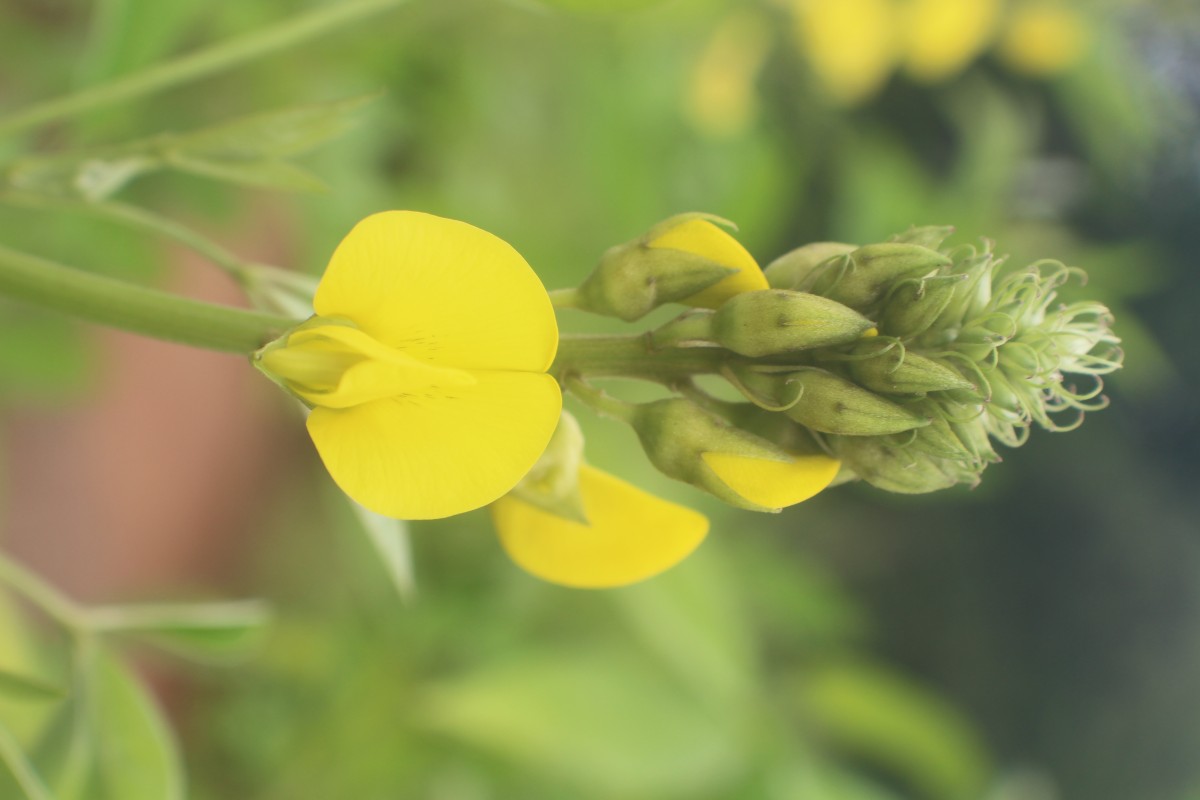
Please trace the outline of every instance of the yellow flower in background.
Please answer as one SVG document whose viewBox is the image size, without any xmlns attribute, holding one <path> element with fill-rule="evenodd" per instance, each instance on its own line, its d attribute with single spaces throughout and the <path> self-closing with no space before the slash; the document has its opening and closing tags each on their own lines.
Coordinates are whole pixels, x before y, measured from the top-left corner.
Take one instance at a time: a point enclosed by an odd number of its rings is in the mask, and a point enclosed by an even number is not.
<svg viewBox="0 0 1200 800">
<path fill-rule="evenodd" d="M 705 539 L 709 521 L 697 512 L 656 497 L 605 472 L 584 464 L 578 469 L 579 489 L 588 522 L 573 521 L 508 494 L 491 505 L 492 519 L 503 547 L 516 564 L 534 575 L 550 582 L 577 588 L 606 588 L 626 585 L 652 577 L 683 560 Z"/>
<path fill-rule="evenodd" d="M 964 69 L 987 48 L 995 33 L 1001 10 L 1001 0 L 910 0 L 903 8 L 903 59 L 907 70 L 914 79 L 926 82 L 939 82 L 953 77 Z"/>
<path fill-rule="evenodd" d="M 493 235 L 465 223 L 416 212 L 392 211 L 373 215 L 360 222 L 336 249 L 313 299 L 316 316 L 255 354 L 256 365 L 312 408 L 306 427 L 333 480 L 352 498 L 372 511 L 395 518 L 426 519 L 450 516 L 484 506 L 509 491 L 538 460 L 557 424 L 562 401 L 559 386 L 546 372 L 556 353 L 558 334 L 553 308 L 538 276 L 512 247 Z"/>
<path fill-rule="evenodd" d="M 693 218 L 672 226 L 647 243 L 647 247 L 677 250 L 707 259 L 724 267 L 737 270 L 713 285 L 679 302 L 687 305 L 706 308 L 718 308 L 726 299 L 743 292 L 769 289 L 766 278 L 754 257 L 731 235 L 718 226 L 704 218 Z"/>
<path fill-rule="evenodd" d="M 796 33 L 799 45 L 808 58 L 812 70 L 835 100 L 846 105 L 858 104 L 876 94 L 886 83 L 896 64 L 898 12 L 891 0 L 790 0 L 796 18 Z"/>
<path fill-rule="evenodd" d="M 1026 2 L 1014 9 L 997 48 L 999 56 L 1014 70 L 1035 77 L 1047 77 L 1063 71 L 1073 65 L 1083 56 L 1089 36 L 1087 23 L 1078 12 L 1054 2 Z"/>
<path fill-rule="evenodd" d="M 700 132 L 715 139 L 733 138 L 745 132 L 755 121 L 759 105 L 755 82 L 766 60 L 770 43 L 770 32 L 766 22 L 760 15 L 741 9 L 725 18 L 713 33 L 692 73 L 685 101 L 685 110 L 689 119 Z"/>
</svg>

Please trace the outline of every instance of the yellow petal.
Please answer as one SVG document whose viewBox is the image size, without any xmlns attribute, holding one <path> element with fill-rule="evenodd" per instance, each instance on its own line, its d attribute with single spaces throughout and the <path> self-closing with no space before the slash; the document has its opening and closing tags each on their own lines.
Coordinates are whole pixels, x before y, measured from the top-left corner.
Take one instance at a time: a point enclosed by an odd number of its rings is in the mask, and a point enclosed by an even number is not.
<svg viewBox="0 0 1200 800">
<path fill-rule="evenodd" d="M 707 452 L 700 457 L 718 477 L 735 492 L 751 502 L 767 508 L 782 508 L 807 500 L 826 488 L 837 474 L 841 462 L 823 455 L 799 455 L 788 461 L 776 461 L 727 453 Z"/>
<path fill-rule="evenodd" d="M 738 269 L 737 273 L 731 274 L 716 284 L 683 301 L 687 305 L 709 308 L 716 308 L 728 298 L 743 292 L 769 289 L 765 276 L 753 257 L 738 241 L 712 222 L 702 219 L 693 219 L 675 226 L 649 243 L 649 247 L 674 249 L 703 257 L 729 268 Z"/>
<path fill-rule="evenodd" d="M 849 105 L 864 101 L 880 90 L 889 78 L 896 60 L 896 13 L 890 0 L 793 0 L 797 17 L 797 35 L 813 71 L 836 101 Z"/>
<path fill-rule="evenodd" d="M 985 49 L 993 36 L 1001 9 L 1000 0 L 911 0 L 906 7 L 906 65 L 909 73 L 916 79 L 931 82 L 946 80 L 962 70 Z"/>
<path fill-rule="evenodd" d="M 492 505 L 492 515 L 501 543 L 513 561 L 527 571 L 550 582 L 578 588 L 601 588 L 621 586 L 649 578 L 678 563 L 695 549 L 707 534 L 708 522 L 704 516 L 692 510 L 650 495 L 635 486 L 585 464 L 580 470 L 580 486 L 589 526 L 554 515 L 508 495 Z"/>
<path fill-rule="evenodd" d="M 446 517 L 486 505 L 509 491 L 538 460 L 557 424 L 562 403 L 558 385 L 549 375 L 523 372 L 483 371 L 471 373 L 476 382 L 470 386 L 442 386 L 423 394 L 403 395 L 342 409 L 316 407 L 308 417 L 308 430 L 331 476 L 346 494 L 368 509 L 387 516 L 406 519 L 426 519 Z"/>
<path fill-rule="evenodd" d="M 464 370 L 433 365 L 382 344 L 361 330 L 342 324 L 322 323 L 319 317 L 288 335 L 286 345 L 269 347 L 258 357 L 262 368 L 283 382 L 296 394 L 311 404 L 337 408 L 343 408 L 389 397 L 424 394 L 441 389 L 474 385 L 476 379 Z"/>
<path fill-rule="evenodd" d="M 1084 55 L 1089 34 L 1087 24 L 1078 12 L 1054 2 L 1031 2 L 1020 6 L 1013 11 L 1007 28 L 997 50 L 1007 64 L 1015 70 L 1036 77 L 1046 77 L 1068 69 Z"/>
<path fill-rule="evenodd" d="M 388 211 L 364 218 L 338 246 L 317 290 L 313 305 L 319 316 L 347 318 L 378 341 L 431 363 L 462 368 L 543 371 L 551 364 L 557 345 L 557 328 L 553 309 L 541 281 L 521 256 L 503 240 L 466 223 L 412 211 Z"/>
</svg>

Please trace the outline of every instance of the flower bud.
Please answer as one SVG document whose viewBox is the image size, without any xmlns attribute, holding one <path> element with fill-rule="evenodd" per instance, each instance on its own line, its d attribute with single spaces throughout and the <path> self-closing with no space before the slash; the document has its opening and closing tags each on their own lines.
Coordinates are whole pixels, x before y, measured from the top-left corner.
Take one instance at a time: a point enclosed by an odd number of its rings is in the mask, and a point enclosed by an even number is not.
<svg viewBox="0 0 1200 800">
<path fill-rule="evenodd" d="M 732 237 L 712 222 L 725 222 L 709 214 L 680 214 L 662 222 L 637 239 L 606 251 L 596 268 L 579 287 L 577 305 L 581 309 L 634 321 L 661 305 L 673 302 L 713 308 L 735 293 L 766 288 L 766 281 L 753 257 Z"/>
<path fill-rule="evenodd" d="M 934 250 L 938 250 L 944 241 L 952 235 L 956 229 L 952 226 L 912 226 L 903 233 L 891 237 L 890 241 L 900 243 L 914 244 Z"/>
<path fill-rule="evenodd" d="M 883 297 L 891 285 L 898 281 L 928 275 L 951 264 L 951 260 L 940 253 L 918 245 L 899 243 L 883 243 L 864 246 L 845 256 L 824 263 L 811 282 L 810 291 L 860 310 L 866 309 Z"/>
<path fill-rule="evenodd" d="M 958 285 L 968 276 L 954 275 L 907 281 L 899 284 L 886 296 L 880 316 L 880 330 L 882 334 L 907 339 L 925 333 L 952 300 Z"/>
<path fill-rule="evenodd" d="M 929 420 L 844 379 L 820 369 L 806 369 L 786 375 L 787 385 L 798 391 L 796 402 L 784 411 L 792 419 L 817 432 L 860 436 L 869 436 L 896 433 L 927 425 Z"/>
<path fill-rule="evenodd" d="M 886 437 L 836 436 L 827 440 L 836 454 L 856 475 L 877 488 L 892 492 L 907 494 L 927 493 L 950 487 L 959 482 L 956 471 L 952 469 L 949 475 L 943 468 L 947 463 L 893 443 Z"/>
<path fill-rule="evenodd" d="M 729 299 L 716 311 L 711 324 L 712 338 L 720 345 L 741 355 L 758 357 L 814 348 L 854 341 L 873 326 L 872 322 L 850 308 L 826 298 L 807 293 L 774 289 L 740 294 Z"/>
<path fill-rule="evenodd" d="M 764 273 L 771 288 L 803 291 L 809 279 L 818 266 L 831 258 L 847 254 L 857 249 L 856 245 L 833 242 L 818 242 L 809 244 L 793 250 L 779 257 L 766 267 Z"/>
<path fill-rule="evenodd" d="M 631 422 L 650 460 L 663 474 L 696 486 L 737 507 L 761 511 L 775 510 L 804 500 L 824 489 L 838 472 L 838 461 L 821 454 L 796 457 L 765 440 L 732 426 L 729 422 L 688 400 L 673 398 L 637 406 Z"/>
<path fill-rule="evenodd" d="M 569 412 L 563 411 L 556 429 L 543 454 L 528 473 L 509 493 L 516 498 L 559 517 L 584 524 L 589 524 L 579 486 L 579 476 L 583 461 L 584 437 L 577 421 Z"/>
<path fill-rule="evenodd" d="M 850 374 L 858 384 L 873 391 L 892 394 L 921 394 L 952 389 L 975 389 L 974 385 L 953 368 L 912 352 L 901 346 L 878 340 L 866 340 L 855 346 L 851 353 L 858 358 L 848 363 Z"/>
</svg>

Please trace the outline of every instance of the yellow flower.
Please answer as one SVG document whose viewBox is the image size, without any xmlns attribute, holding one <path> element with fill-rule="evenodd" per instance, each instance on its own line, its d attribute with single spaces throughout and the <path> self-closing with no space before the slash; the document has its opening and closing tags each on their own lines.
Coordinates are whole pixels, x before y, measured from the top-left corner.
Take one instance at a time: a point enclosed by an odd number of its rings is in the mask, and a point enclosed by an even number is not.
<svg viewBox="0 0 1200 800">
<path fill-rule="evenodd" d="M 796 18 L 796 35 L 813 71 L 836 101 L 846 105 L 852 105 L 866 100 L 882 88 L 892 73 L 896 60 L 896 12 L 890 0 L 791 0 Z"/>
<path fill-rule="evenodd" d="M 465 223 L 410 211 L 389 211 L 361 220 L 337 248 L 315 293 L 313 318 L 257 352 L 257 366 L 312 407 L 306 427 L 333 480 L 352 498 L 372 511 L 399 519 L 443 518 L 483 506 L 508 492 L 539 458 L 557 424 L 561 405 L 559 386 L 546 372 L 556 353 L 558 335 L 553 309 L 539 278 L 516 251 L 497 237 Z"/>
<path fill-rule="evenodd" d="M 696 128 L 702 133 L 714 139 L 729 139 L 743 134 L 753 124 L 758 112 L 758 99 L 754 83 L 767 58 L 770 41 L 769 24 L 760 16 L 750 11 L 740 10 L 733 13 L 720 23 L 693 70 L 685 100 L 684 110 Z"/>
<path fill-rule="evenodd" d="M 905 9 L 905 57 L 907 70 L 916 79 L 928 82 L 937 82 L 950 78 L 962 70 L 986 48 L 994 33 L 1001 9 L 999 0 L 910 0 Z"/>
<path fill-rule="evenodd" d="M 1080 14 L 1055 2 L 1026 2 L 1013 11 L 997 49 L 1001 58 L 1016 71 L 1036 77 L 1045 77 L 1059 73 L 1076 63 L 1083 55 L 1089 35 L 1087 25 Z"/>
<path fill-rule="evenodd" d="M 503 547 L 515 563 L 532 574 L 550 582 L 578 588 L 605 588 L 625 585 L 649 578 L 678 563 L 695 549 L 707 535 L 708 521 L 702 514 L 656 497 L 615 477 L 585 464 L 578 470 L 579 488 L 587 523 L 571 520 L 522 500 L 510 494 L 491 505 L 492 518 Z"/>
<path fill-rule="evenodd" d="M 696 217 L 671 226 L 648 242 L 646 247 L 677 250 L 704 258 L 724 267 L 737 270 L 713 285 L 680 301 L 685 305 L 714 309 L 731 297 L 743 292 L 769 289 L 766 278 L 753 256 L 732 236 L 709 220 Z"/>
</svg>

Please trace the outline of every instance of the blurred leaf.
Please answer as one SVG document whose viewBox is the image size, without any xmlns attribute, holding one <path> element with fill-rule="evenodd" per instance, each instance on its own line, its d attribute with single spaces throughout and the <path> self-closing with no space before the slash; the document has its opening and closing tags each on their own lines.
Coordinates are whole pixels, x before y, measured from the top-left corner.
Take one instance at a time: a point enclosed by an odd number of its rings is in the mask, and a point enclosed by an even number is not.
<svg viewBox="0 0 1200 800">
<path fill-rule="evenodd" d="M 12 734 L 4 725 L 0 723 L 0 797 L 25 798 L 25 800 L 51 800 L 47 789 Z"/>
<path fill-rule="evenodd" d="M 386 570 L 393 586 L 402 599 L 410 600 L 415 596 L 416 588 L 408 526 L 407 522 L 383 516 L 365 508 L 347 497 L 361 528 L 365 532 Z"/>
<path fill-rule="evenodd" d="M 346 132 L 357 123 L 357 111 L 380 94 L 374 93 L 340 100 L 284 109 L 237 119 L 231 122 L 172 137 L 168 148 L 172 155 L 187 160 L 236 163 L 280 160 L 304 153 Z"/>
<path fill-rule="evenodd" d="M 483 667 L 459 677 L 437 682 L 428 689 L 418 715 L 427 726 L 514 762 L 520 768 L 572 783 L 598 797 L 611 798 L 632 795 L 663 798 L 717 790 L 743 766 L 742 749 L 727 726 L 704 711 L 671 682 L 644 665 L 608 651 L 529 654 L 506 663 Z"/>
<path fill-rule="evenodd" d="M 757 683 L 752 631 L 738 595 L 734 578 L 724 567 L 715 546 L 694 554 L 683 564 L 652 580 L 608 593 L 629 625 L 645 646 L 688 683 L 699 698 L 744 706 Z"/>
<path fill-rule="evenodd" d="M 91 696 L 91 734 L 95 757 L 93 768 L 95 784 L 103 800 L 181 800 L 183 793 L 182 772 L 173 736 L 156 706 L 133 675 L 110 653 L 98 651 L 88 683 Z"/>
<path fill-rule="evenodd" d="M 863 663 L 840 661 L 817 666 L 804 673 L 797 688 L 807 720 L 828 742 L 886 768 L 931 797 L 953 800 L 977 796 L 985 785 L 990 770 L 982 745 L 961 716 L 942 700 L 882 668 Z"/>
<path fill-rule="evenodd" d="M 94 629 L 104 632 L 136 636 L 163 648 L 184 656 L 201 660 L 225 660 L 242 656 L 260 643 L 271 617 L 269 607 L 259 600 L 225 602 L 98 607 L 88 614 Z"/>
<path fill-rule="evenodd" d="M 171 155 L 169 162 L 171 166 L 181 171 L 222 181 L 287 191 L 310 192 L 328 192 L 328 186 L 319 179 L 304 169 L 288 162 L 280 161 L 251 161 L 243 162 L 221 161 L 208 161 L 200 158 Z"/>
<path fill-rule="evenodd" d="M 47 699 L 59 699 L 65 694 L 65 690 L 61 687 L 42 678 L 11 671 L 0 667 L 0 692 L 14 698 Z"/>
<path fill-rule="evenodd" d="M 5 307 L 3 320 L 0 324 L 0 395 L 40 398 L 78 391 L 83 388 L 89 363 L 83 340 L 77 328 L 60 318 L 36 313 L 22 313 Z"/>
<path fill-rule="evenodd" d="M 88 728 L 86 687 L 81 680 L 68 699 L 58 706 L 32 750 L 31 759 L 37 772 L 41 775 L 56 800 L 85 800 L 93 757 L 93 742 Z"/>
</svg>

